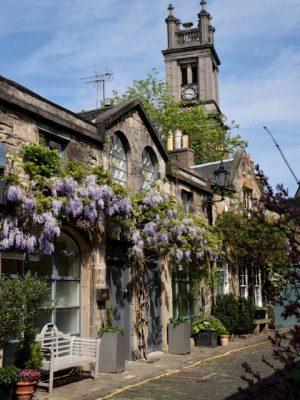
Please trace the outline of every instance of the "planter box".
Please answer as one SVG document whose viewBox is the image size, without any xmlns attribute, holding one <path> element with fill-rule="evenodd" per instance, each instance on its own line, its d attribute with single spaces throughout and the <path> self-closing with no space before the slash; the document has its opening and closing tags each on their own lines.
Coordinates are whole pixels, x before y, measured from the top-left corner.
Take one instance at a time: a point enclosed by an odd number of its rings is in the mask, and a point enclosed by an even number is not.
<svg viewBox="0 0 300 400">
<path fill-rule="evenodd" d="M 0 384 L 0 399 L 3 400 L 12 400 L 13 392 L 13 387 L 11 386 L 1 386 Z"/>
<path fill-rule="evenodd" d="M 101 335 L 100 351 L 99 356 L 99 372 L 123 372 L 125 369 L 125 344 L 124 335 L 120 333 L 116 332 L 106 332 Z"/>
<path fill-rule="evenodd" d="M 174 354 L 183 354 L 181 355 L 187 354 L 191 352 L 190 341 L 190 325 L 187 321 L 187 323 L 177 325 L 171 324 L 168 325 L 168 345 L 169 353 Z"/>
<path fill-rule="evenodd" d="M 194 338 L 195 342 L 195 346 L 198 347 L 204 346 L 207 347 L 216 347 L 218 344 L 218 336 L 216 332 L 210 331 L 203 331 L 198 333 L 197 333 Z"/>
<path fill-rule="evenodd" d="M 267 311 L 266 309 L 259 309 L 255 310 L 254 318 L 255 320 L 266 319 L 266 315 Z"/>
</svg>

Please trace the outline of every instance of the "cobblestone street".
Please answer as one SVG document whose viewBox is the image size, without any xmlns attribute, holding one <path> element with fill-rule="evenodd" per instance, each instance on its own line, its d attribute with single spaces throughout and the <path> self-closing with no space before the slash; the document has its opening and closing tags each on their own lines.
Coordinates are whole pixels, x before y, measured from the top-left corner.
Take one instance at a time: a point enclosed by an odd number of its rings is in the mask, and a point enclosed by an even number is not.
<svg viewBox="0 0 300 400">
<path fill-rule="evenodd" d="M 218 356 L 210 361 L 205 361 L 198 364 L 191 365 L 172 375 L 163 377 L 129 389 L 115 396 L 103 397 L 117 400 L 134 399 L 157 400 L 163 399 L 194 400 L 212 400 L 225 399 L 230 396 L 238 393 L 238 388 L 245 385 L 240 377 L 243 372 L 241 365 L 244 361 L 248 361 L 255 370 L 261 372 L 264 377 L 268 376 L 273 372 L 261 360 L 262 356 L 272 360 L 272 347 L 268 344 L 261 344 L 260 346 L 246 349 L 231 353 L 227 355 Z"/>
</svg>

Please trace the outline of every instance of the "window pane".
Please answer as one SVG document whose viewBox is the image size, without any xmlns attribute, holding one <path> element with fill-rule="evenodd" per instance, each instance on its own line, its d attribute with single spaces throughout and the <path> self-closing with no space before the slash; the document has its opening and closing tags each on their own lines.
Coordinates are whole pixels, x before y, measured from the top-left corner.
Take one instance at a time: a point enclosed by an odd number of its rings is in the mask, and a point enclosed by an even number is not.
<svg viewBox="0 0 300 400">
<path fill-rule="evenodd" d="M 187 66 L 183 66 L 181 67 L 182 77 L 182 85 L 187 85 L 188 81 L 187 70 Z"/>
<path fill-rule="evenodd" d="M 6 276 L 13 275 L 22 274 L 23 272 L 23 263 L 24 263 L 23 259 L 23 255 L 15 255 L 16 258 L 14 258 L 13 259 L 14 255 L 2 255 L 1 260 L 1 274 Z M 19 259 L 17 259 L 18 256 Z M 5 257 L 10 257 L 8 258 Z"/>
<path fill-rule="evenodd" d="M 55 301 L 57 307 L 63 307 L 78 306 L 79 304 L 79 284 L 78 282 L 68 281 L 57 281 L 56 284 L 56 297 Z"/>
<path fill-rule="evenodd" d="M 42 311 L 39 315 L 37 319 L 37 328 L 39 332 L 41 331 L 45 324 L 53 322 L 52 321 L 52 313 L 50 313 L 46 311 Z"/>
<path fill-rule="evenodd" d="M 71 333 L 75 334 L 79 333 L 79 311 L 78 307 L 73 309 L 57 309 L 56 312 L 56 324 L 59 330 L 65 333 Z"/>
<path fill-rule="evenodd" d="M 110 169 L 114 180 L 120 183 L 126 183 L 127 179 L 127 157 L 125 149 L 121 140 L 115 133 L 111 138 L 110 157 Z"/>
<path fill-rule="evenodd" d="M 66 276 L 70 277 L 79 278 L 79 264 L 78 249 L 76 243 L 70 238 L 65 235 L 61 235 L 56 244 L 56 255 L 55 264 L 56 262 L 58 276 Z"/>
<path fill-rule="evenodd" d="M 197 65 L 193 65 L 195 66 L 192 66 L 192 80 L 193 84 L 197 84 L 198 82 L 198 69 Z"/>
<path fill-rule="evenodd" d="M 37 274 L 39 276 L 52 276 L 53 260 L 52 256 L 48 256 L 30 255 L 29 258 L 29 269 L 33 274 Z"/>
</svg>

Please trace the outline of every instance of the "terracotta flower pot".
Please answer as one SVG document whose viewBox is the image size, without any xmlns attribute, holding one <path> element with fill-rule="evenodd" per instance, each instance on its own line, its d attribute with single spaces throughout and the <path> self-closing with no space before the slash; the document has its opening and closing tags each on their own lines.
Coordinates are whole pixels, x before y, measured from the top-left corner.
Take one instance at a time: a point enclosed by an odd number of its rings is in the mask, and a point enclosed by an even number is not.
<svg viewBox="0 0 300 400">
<path fill-rule="evenodd" d="M 230 335 L 220 335 L 220 340 L 221 346 L 228 346 L 230 338 Z"/>
<path fill-rule="evenodd" d="M 34 393 L 37 382 L 17 382 L 15 391 L 16 397 L 17 400 L 31 400 Z"/>
</svg>

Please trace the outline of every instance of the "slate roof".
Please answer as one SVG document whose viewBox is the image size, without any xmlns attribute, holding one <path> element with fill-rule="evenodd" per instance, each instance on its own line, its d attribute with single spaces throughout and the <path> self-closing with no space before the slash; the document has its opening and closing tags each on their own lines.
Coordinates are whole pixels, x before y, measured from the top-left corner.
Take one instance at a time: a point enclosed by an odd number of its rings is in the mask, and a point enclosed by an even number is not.
<svg viewBox="0 0 300 400">
<path fill-rule="evenodd" d="M 193 169 L 200 173 L 203 177 L 210 181 L 214 181 L 214 173 L 218 168 L 220 164 L 221 160 L 216 161 L 208 163 L 194 166 L 191 168 Z M 229 172 L 229 180 L 233 173 L 233 169 L 235 162 L 235 161 L 232 157 L 231 159 L 223 160 L 225 169 Z"/>
</svg>

